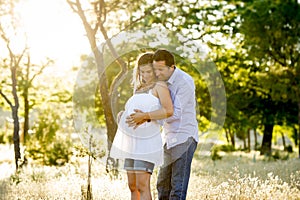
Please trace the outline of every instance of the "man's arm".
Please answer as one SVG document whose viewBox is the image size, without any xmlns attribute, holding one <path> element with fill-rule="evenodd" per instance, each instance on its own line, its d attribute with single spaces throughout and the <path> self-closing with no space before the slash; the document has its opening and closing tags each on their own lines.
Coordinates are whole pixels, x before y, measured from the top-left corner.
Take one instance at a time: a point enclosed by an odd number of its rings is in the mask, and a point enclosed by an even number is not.
<svg viewBox="0 0 300 200">
<path fill-rule="evenodd" d="M 189 106 L 189 102 L 192 100 L 193 101 L 195 101 L 195 87 L 194 82 L 188 80 L 184 80 L 178 87 L 177 91 L 175 95 L 173 104 L 174 108 L 174 112 L 172 116 L 170 117 L 165 119 L 165 121 L 169 123 L 176 120 L 180 119 L 182 116 L 182 114 L 184 107 Z"/>
</svg>

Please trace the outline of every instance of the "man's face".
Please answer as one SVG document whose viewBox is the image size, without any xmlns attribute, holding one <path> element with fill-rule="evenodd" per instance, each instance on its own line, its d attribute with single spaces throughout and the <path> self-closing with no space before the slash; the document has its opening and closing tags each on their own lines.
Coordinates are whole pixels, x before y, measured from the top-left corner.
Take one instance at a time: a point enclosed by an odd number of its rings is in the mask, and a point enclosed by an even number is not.
<svg viewBox="0 0 300 200">
<path fill-rule="evenodd" d="M 166 66 L 166 65 L 165 61 L 153 61 L 153 66 L 155 74 L 158 80 L 163 81 L 167 81 L 170 77 L 172 74 L 174 70 L 174 66 Z"/>
</svg>

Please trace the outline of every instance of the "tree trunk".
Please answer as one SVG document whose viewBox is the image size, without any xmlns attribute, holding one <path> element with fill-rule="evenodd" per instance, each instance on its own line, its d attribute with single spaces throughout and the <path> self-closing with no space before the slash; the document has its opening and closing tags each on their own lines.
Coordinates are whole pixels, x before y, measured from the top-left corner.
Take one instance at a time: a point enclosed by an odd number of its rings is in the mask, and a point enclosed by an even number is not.
<svg viewBox="0 0 300 200">
<path fill-rule="evenodd" d="M 251 142 L 250 133 L 251 129 L 249 127 L 247 132 L 248 140 L 248 152 L 252 151 L 251 150 Z"/>
<path fill-rule="evenodd" d="M 255 139 L 254 143 L 255 145 L 254 149 L 256 150 L 258 146 L 257 136 L 256 127 L 253 131 L 255 132 L 253 132 L 254 134 L 254 141 Z"/>
<path fill-rule="evenodd" d="M 225 134 L 228 145 L 230 143 L 229 136 L 228 129 L 225 128 Z"/>
<path fill-rule="evenodd" d="M 25 82 L 24 87 L 23 95 L 24 103 L 24 119 L 23 136 L 23 144 L 26 145 L 26 141 L 28 133 L 29 127 L 29 97 L 28 99 L 29 93 L 29 89 L 30 83 L 29 79 L 30 69 L 31 64 L 30 61 L 30 56 L 28 56 L 28 62 L 26 68 L 26 72 L 24 82 Z"/>
<path fill-rule="evenodd" d="M 117 125 L 114 119 L 111 107 L 112 107 L 111 102 L 110 95 L 109 97 L 107 89 L 108 87 L 106 75 L 102 75 L 102 76 L 100 79 L 100 91 L 105 117 L 106 120 L 105 120 L 107 128 L 108 148 L 110 151 L 111 145 L 112 143 L 117 129 Z"/>
<path fill-rule="evenodd" d="M 16 67 L 11 67 L 11 71 L 12 87 L 12 93 L 14 100 L 15 105 L 13 106 L 12 107 L 12 116 L 14 123 L 13 139 L 14 143 L 15 161 L 16 170 L 18 170 L 18 162 L 21 157 L 20 148 L 19 126 L 19 119 L 18 114 L 19 104 L 19 100 L 17 94 L 17 84 L 16 71 Z"/>
<path fill-rule="evenodd" d="M 95 57 L 98 70 L 97 69 L 98 73 L 100 88 L 100 92 L 103 108 L 104 109 L 105 121 L 107 129 L 107 147 L 109 152 L 111 147 L 117 128 L 117 126 L 116 122 L 113 117 L 112 108 L 111 102 L 109 94 L 109 89 L 106 75 L 105 71 L 104 66 L 103 54 L 99 51 L 97 47 L 96 46 L 93 48 L 93 52 Z M 113 159 L 109 156 L 108 157 L 106 161 L 106 169 L 107 173 L 112 172 L 114 175 L 119 172 L 113 169 L 116 169 L 118 163 Z M 96 45 L 95 41 L 93 44 Z M 92 44 L 91 47 L 93 47 Z"/>
<path fill-rule="evenodd" d="M 229 132 L 231 143 L 233 147 L 234 149 L 235 147 L 235 139 L 234 134 L 229 128 Z"/>
<path fill-rule="evenodd" d="M 286 150 L 286 146 L 285 137 L 282 131 L 281 133 L 280 131 L 281 135 L 283 144 L 284 150 Z"/>
<path fill-rule="evenodd" d="M 295 144 L 295 146 L 298 146 L 298 131 L 296 126 L 294 126 L 293 129 L 293 137 Z"/>
<path fill-rule="evenodd" d="M 28 137 L 29 123 L 29 108 L 28 91 L 28 87 L 26 86 L 25 85 L 23 97 L 24 101 L 24 119 L 23 136 L 23 144 L 26 145 L 27 137 Z"/>
<path fill-rule="evenodd" d="M 272 124 L 265 124 L 264 129 L 263 139 L 261 148 L 260 155 L 264 155 L 271 156 L 271 150 L 272 140 L 272 136 L 274 125 Z"/>
<path fill-rule="evenodd" d="M 298 157 L 300 160 L 300 101 L 298 101 Z"/>
<path fill-rule="evenodd" d="M 19 129 L 19 125 L 18 112 L 18 108 L 14 106 L 13 110 L 12 108 L 12 113 L 14 124 L 13 138 L 14 144 L 15 160 L 16 171 L 17 169 L 18 171 L 19 164 L 18 166 L 18 162 L 21 157 L 20 148 L 20 144 Z"/>
<path fill-rule="evenodd" d="M 245 151 L 247 148 L 247 146 L 246 137 L 243 137 L 243 147 Z"/>
</svg>

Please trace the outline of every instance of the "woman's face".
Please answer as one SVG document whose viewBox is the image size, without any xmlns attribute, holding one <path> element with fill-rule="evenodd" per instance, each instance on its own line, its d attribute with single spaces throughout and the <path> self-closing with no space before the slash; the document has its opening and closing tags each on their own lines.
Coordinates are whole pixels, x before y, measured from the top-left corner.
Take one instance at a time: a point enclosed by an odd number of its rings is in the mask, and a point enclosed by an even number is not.
<svg viewBox="0 0 300 200">
<path fill-rule="evenodd" d="M 139 67 L 139 74 L 144 83 L 150 83 L 154 81 L 155 80 L 155 76 L 153 68 L 150 64 L 148 65 L 144 65 Z"/>
</svg>

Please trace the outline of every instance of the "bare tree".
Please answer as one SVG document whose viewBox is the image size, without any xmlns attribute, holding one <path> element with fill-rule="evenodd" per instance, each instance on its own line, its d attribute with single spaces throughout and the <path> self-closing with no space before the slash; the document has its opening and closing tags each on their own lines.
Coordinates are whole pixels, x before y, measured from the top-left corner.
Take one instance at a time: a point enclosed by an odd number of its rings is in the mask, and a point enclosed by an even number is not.
<svg viewBox="0 0 300 200">
<path fill-rule="evenodd" d="M 29 117 L 30 109 L 32 109 L 33 105 L 30 105 L 30 98 L 29 100 L 30 93 L 30 89 L 33 85 L 33 82 L 38 75 L 42 74 L 42 73 L 46 67 L 50 65 L 53 61 L 50 59 L 46 59 L 48 60 L 44 63 L 38 66 L 38 69 L 32 74 L 30 73 L 34 70 L 31 69 L 36 66 L 31 62 L 31 57 L 29 53 L 27 55 L 27 61 L 25 64 L 25 71 L 24 69 L 25 74 L 21 74 L 22 84 L 22 93 L 21 95 L 24 101 L 24 118 L 23 137 L 23 142 L 26 146 L 26 141 L 28 133 L 29 127 Z"/>
<path fill-rule="evenodd" d="M 14 148 L 15 158 L 15 162 L 16 170 L 18 170 L 19 164 L 20 163 L 18 163 L 21 158 L 20 147 L 20 142 L 19 129 L 20 131 L 19 122 L 19 118 L 18 114 L 19 106 L 19 98 L 17 92 L 17 71 L 20 65 L 20 63 L 23 57 L 27 50 L 26 46 L 21 53 L 19 55 L 14 53 L 10 45 L 10 40 L 6 36 L 4 31 L 2 27 L 0 25 L 0 31 L 2 39 L 5 41 L 7 50 L 8 50 L 9 54 L 9 60 L 5 63 L 3 64 L 8 65 L 9 69 L 10 67 L 11 77 L 11 91 L 13 99 L 13 101 L 10 100 L 6 94 L 2 91 L 2 87 L 0 87 L 0 94 L 10 106 L 12 112 L 12 116 L 14 124 L 13 134 Z"/>
</svg>

